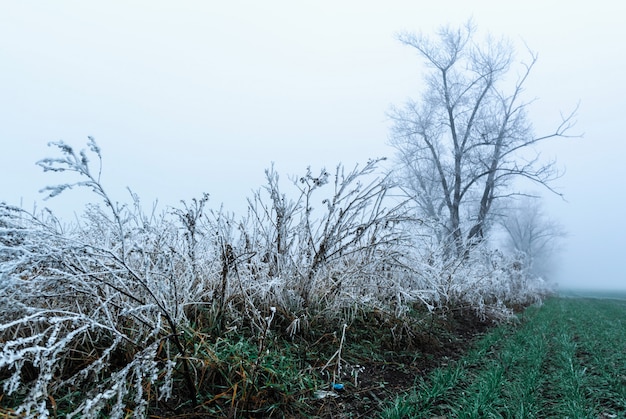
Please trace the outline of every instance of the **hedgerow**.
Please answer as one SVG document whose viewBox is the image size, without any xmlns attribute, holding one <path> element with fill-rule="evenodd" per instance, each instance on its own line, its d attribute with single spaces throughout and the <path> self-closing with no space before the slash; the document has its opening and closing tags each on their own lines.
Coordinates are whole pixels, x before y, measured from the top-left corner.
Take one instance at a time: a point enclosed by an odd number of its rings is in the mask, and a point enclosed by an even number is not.
<svg viewBox="0 0 626 419">
<path fill-rule="evenodd" d="M 286 375 L 272 369 L 264 360 L 278 359 L 282 349 L 274 344 L 273 338 L 302 339 L 320 335 L 320 327 L 340 331 L 359 313 L 380 311 L 401 322 L 416 308 L 433 316 L 458 310 L 471 310 L 485 318 L 503 319 L 510 315 L 513 307 L 538 301 L 547 288 L 524 272 L 516 261 L 480 244 L 467 256 L 452 258 L 419 233 L 424 221 L 412 218 L 410 209 L 394 193 L 395 184 L 378 170 L 381 158 L 349 170 L 339 164 L 333 172 L 307 170 L 303 176 L 293 179 L 286 193 L 274 168 L 266 170 L 266 184 L 249 198 L 247 214 L 239 218 L 225 211 L 208 209 L 209 194 L 161 212 L 144 212 L 139 197 L 131 192 L 128 204 L 113 203 L 101 181 L 102 165 L 101 150 L 91 137 L 87 149 L 78 152 L 63 142 L 51 143 L 61 155 L 37 162 L 45 171 L 74 173 L 78 181 L 44 188 L 49 198 L 75 187 L 89 188 L 100 202 L 88 205 L 77 223 L 67 225 L 46 210 L 37 213 L 0 203 L 0 345 L 1 403 L 13 413 L 30 416 L 106 417 L 144 417 L 149 411 L 178 411 L 202 408 L 207 412 L 257 412 L 287 403 Z M 305 386 L 318 386 L 320 382 L 311 377 Z M 96 157 L 96 168 L 89 159 Z"/>
</svg>

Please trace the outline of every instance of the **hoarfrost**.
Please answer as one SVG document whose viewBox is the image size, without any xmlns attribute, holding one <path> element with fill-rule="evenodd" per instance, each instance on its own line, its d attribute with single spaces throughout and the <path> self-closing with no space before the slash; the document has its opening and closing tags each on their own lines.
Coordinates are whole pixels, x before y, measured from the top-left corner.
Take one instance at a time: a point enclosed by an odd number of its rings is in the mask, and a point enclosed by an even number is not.
<svg viewBox="0 0 626 419">
<path fill-rule="evenodd" d="M 63 157 L 40 160 L 39 164 L 46 171 L 70 171 L 81 177 L 79 182 L 45 188 L 52 197 L 71 187 L 89 187 L 105 205 L 89 205 L 78 225 L 64 226 L 48 211 L 35 214 L 0 203 L 0 343 L 0 372 L 4 378 L 1 386 L 6 395 L 25 394 L 16 411 L 26 416 L 48 417 L 47 395 L 74 394 L 71 389 L 83 389 L 69 417 L 95 418 L 105 413 L 119 419 L 132 409 L 134 417 L 145 417 L 154 398 L 162 401 L 185 394 L 188 404 L 196 404 L 199 359 L 194 354 L 193 325 L 208 317 L 216 335 L 246 325 L 258 331 L 260 349 L 264 349 L 264 339 L 276 324 L 285 324 L 288 336 L 308 333 L 311 316 L 324 316 L 344 322 L 361 310 L 381 309 L 401 318 L 417 303 L 431 311 L 468 307 L 487 317 L 509 316 L 508 304 L 536 299 L 545 288 L 514 267 L 514 262 L 481 248 L 471 258 L 449 259 L 442 250 L 422 240 L 413 228 L 423 221 L 412 219 L 402 204 L 388 198 L 393 187 L 387 176 L 379 177 L 374 173 L 380 158 L 347 172 L 340 164 L 332 174 L 324 169 L 316 177 L 311 170 L 294 182 L 295 199 L 282 191 L 276 171 L 267 170 L 267 187 L 250 198 L 248 215 L 240 220 L 223 212 L 205 211 L 208 195 L 161 214 L 144 214 L 135 195 L 130 206 L 112 202 L 100 182 L 102 161 L 99 148 L 91 137 L 87 146 L 100 165 L 93 171 L 87 151 L 77 152 L 65 143 L 53 143 Z"/>
</svg>

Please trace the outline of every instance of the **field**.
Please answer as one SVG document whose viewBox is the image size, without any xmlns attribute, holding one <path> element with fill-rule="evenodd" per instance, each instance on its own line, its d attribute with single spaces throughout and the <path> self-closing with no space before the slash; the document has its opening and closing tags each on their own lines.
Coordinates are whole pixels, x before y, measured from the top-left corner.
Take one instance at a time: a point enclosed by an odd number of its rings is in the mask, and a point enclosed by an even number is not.
<svg viewBox="0 0 626 419">
<path fill-rule="evenodd" d="M 605 299 L 626 300 L 626 290 L 612 289 L 595 290 L 591 289 L 581 289 L 572 288 L 568 289 L 564 289 L 559 291 L 560 296 L 564 297 L 577 298 L 596 298 Z"/>
<path fill-rule="evenodd" d="M 460 360 L 435 370 L 425 379 L 419 379 L 413 392 L 397 399 L 382 415 L 386 418 L 489 418 L 626 418 L 626 301 L 621 299 L 565 297 L 548 299 L 542 307 L 531 307 L 520 318 L 520 324 L 496 328 L 486 335 Z"/>
</svg>

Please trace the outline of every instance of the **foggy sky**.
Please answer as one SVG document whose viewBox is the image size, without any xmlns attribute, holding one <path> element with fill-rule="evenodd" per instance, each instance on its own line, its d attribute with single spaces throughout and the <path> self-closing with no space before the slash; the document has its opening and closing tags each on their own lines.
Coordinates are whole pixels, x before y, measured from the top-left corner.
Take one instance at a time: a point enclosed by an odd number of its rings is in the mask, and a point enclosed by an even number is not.
<svg viewBox="0 0 626 419">
<path fill-rule="evenodd" d="M 511 38 L 517 45 L 518 58 L 525 58 L 525 44 L 540 56 L 526 88 L 527 99 L 538 98 L 530 110 L 537 134 L 549 132 L 559 122 L 560 112 L 567 113 L 580 103 L 576 133 L 585 133 L 583 138 L 557 139 L 540 148 L 546 159 L 555 157 L 567 173 L 556 185 L 567 201 L 547 195 L 547 210 L 570 232 L 557 280 L 567 286 L 626 287 L 623 263 L 625 229 L 624 222 L 625 143 L 621 121 L 626 102 L 626 88 L 622 80 L 626 31 L 618 1 L 568 2 L 565 8 L 538 1 L 510 2 L 332 1 L 228 1 L 122 1 L 90 2 L 61 0 L 53 2 L 4 2 L 0 3 L 0 199 L 27 208 L 46 205 L 66 217 L 81 211 L 86 195 L 73 191 L 43 203 L 38 190 L 47 185 L 64 182 L 64 178 L 44 173 L 33 163 L 55 153 L 45 145 L 61 139 L 81 149 L 88 135 L 94 136 L 104 152 L 103 183 L 117 201 L 128 201 L 127 187 L 138 193 L 148 207 L 157 197 L 162 207 L 209 192 L 212 206 L 240 211 L 251 191 L 263 185 L 263 172 L 273 161 L 282 178 L 311 169 L 332 168 L 340 161 L 349 167 L 372 157 L 393 156 L 393 149 L 387 146 L 390 122 L 386 115 L 390 107 L 419 96 L 424 68 L 415 53 L 394 39 L 401 30 L 430 33 L 443 24 L 459 25 L 472 17 L 481 32 Z"/>
</svg>

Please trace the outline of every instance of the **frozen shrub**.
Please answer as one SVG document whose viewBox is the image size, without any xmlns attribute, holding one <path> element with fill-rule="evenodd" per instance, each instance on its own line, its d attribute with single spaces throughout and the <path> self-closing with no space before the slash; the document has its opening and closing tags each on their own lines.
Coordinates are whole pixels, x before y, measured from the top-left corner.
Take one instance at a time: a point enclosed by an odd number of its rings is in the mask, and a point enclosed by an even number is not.
<svg viewBox="0 0 626 419">
<path fill-rule="evenodd" d="M 177 225 L 163 216 L 148 217 L 141 212 L 136 196 L 132 207 L 113 204 L 102 187 L 99 178 L 91 173 L 87 153 L 81 150 L 77 155 L 71 147 L 63 143 L 53 143 L 61 151 L 62 157 L 42 160 L 39 164 L 47 171 L 72 171 L 83 177 L 80 182 L 45 188 L 51 197 L 75 186 L 89 187 L 104 200 L 106 210 L 96 205 L 89 205 L 81 225 L 65 229 L 54 217 L 34 214 L 5 205 L 0 206 L 0 217 L 3 227 L 0 233 L 0 286 L 3 290 L 0 304 L 7 308 L 0 313 L 0 368 L 3 390 L 9 396 L 19 390 L 26 395 L 17 412 L 27 415 L 47 416 L 49 396 L 80 388 L 85 390 L 78 401 L 69 401 L 75 416 L 95 417 L 105 410 L 110 417 L 122 417 L 125 408 L 131 407 L 137 417 L 143 417 L 147 404 L 146 388 L 151 388 L 158 398 L 170 398 L 172 389 L 172 365 L 181 369 L 187 399 L 195 402 L 196 390 L 181 333 L 186 324 L 184 308 L 189 301 L 197 299 L 206 289 L 205 284 L 198 284 L 197 267 L 189 261 L 188 240 Z M 89 150 L 100 159 L 100 150 L 91 138 Z"/>
<path fill-rule="evenodd" d="M 471 310 L 483 318 L 487 317 L 496 320 L 502 320 L 511 316 L 514 308 L 523 307 L 540 301 L 542 297 L 550 293 L 550 288 L 544 281 L 531 275 L 526 271 L 518 258 L 506 256 L 498 250 L 491 249 L 486 241 L 477 243 L 469 254 L 459 256 L 451 255 L 444 245 L 439 245 L 437 241 L 419 238 L 412 254 L 409 267 L 421 289 L 425 303 L 433 309 L 445 311 L 458 310 Z"/>
<path fill-rule="evenodd" d="M 280 189 L 278 174 L 272 169 L 266 171 L 267 185 L 249 200 L 249 212 L 241 231 L 239 255 L 247 255 L 245 264 L 238 263 L 240 280 L 251 279 L 250 288 L 254 300 L 266 306 L 271 305 L 283 308 L 282 312 L 296 321 L 303 315 L 322 314 L 331 316 L 354 304 L 375 306 L 387 303 L 395 289 L 393 285 L 396 280 L 394 272 L 400 265 L 398 261 L 403 253 L 402 247 L 409 243 L 401 224 L 407 219 L 402 204 L 388 197 L 393 186 L 387 177 L 378 177 L 374 172 L 380 160 L 372 160 L 362 167 L 357 166 L 349 172 L 340 164 L 332 174 L 323 168 L 317 175 L 310 168 L 305 175 L 294 180 L 295 192 L 292 199 Z M 246 268 L 246 275 L 242 277 L 242 268 Z"/>
<path fill-rule="evenodd" d="M 259 363 L 268 353 L 272 333 L 307 336 L 313 324 L 347 325 L 356 314 L 376 310 L 402 319 L 417 304 L 433 312 L 469 309 L 485 317 L 503 318 L 510 314 L 511 305 L 532 303 L 543 291 L 541 283 L 527 274 L 516 259 L 509 259 L 478 244 L 468 256 L 451 256 L 449 251 L 424 235 L 423 221 L 409 218 L 403 202 L 393 196 L 394 186 L 387 177 L 375 173 L 380 160 L 372 160 L 349 171 L 339 164 L 333 172 L 309 170 L 292 181 L 289 194 L 282 189 L 277 172 L 272 168 L 266 171 L 266 185 L 249 199 L 247 215 L 239 219 L 233 214 L 207 209 L 208 194 L 161 213 L 144 213 L 138 197 L 131 192 L 130 204 L 113 203 L 100 182 L 101 151 L 90 137 L 87 151 L 76 151 L 64 142 L 52 143 L 61 155 L 38 162 L 45 171 L 74 173 L 80 180 L 43 189 L 52 198 L 73 187 L 90 188 L 101 203 L 88 205 L 80 219 L 73 225 L 64 225 L 47 210 L 35 213 L 0 203 L 0 331 L 0 377 L 2 390 L 21 415 L 43 417 L 69 412 L 69 417 L 122 417 L 132 410 L 134 417 L 145 417 L 157 403 L 167 401 L 168 406 L 193 408 L 207 385 L 207 377 L 228 377 L 229 367 L 217 362 L 214 349 L 235 332 L 258 346 L 257 358 L 247 366 L 249 380 L 260 379 Z M 88 158 L 96 156 L 100 165 L 95 172 Z"/>
</svg>

